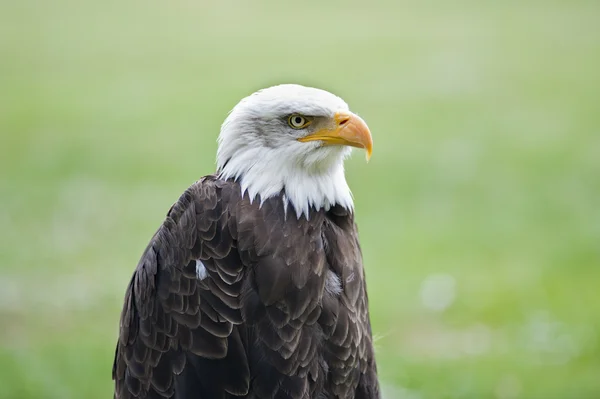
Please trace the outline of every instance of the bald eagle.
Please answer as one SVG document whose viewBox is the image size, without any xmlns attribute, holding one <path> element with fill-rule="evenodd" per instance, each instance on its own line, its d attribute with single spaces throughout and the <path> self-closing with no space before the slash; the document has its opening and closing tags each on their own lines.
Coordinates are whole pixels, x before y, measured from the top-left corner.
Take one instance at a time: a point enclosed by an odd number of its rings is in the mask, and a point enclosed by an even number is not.
<svg viewBox="0 0 600 399">
<path fill-rule="evenodd" d="M 144 252 L 126 291 L 112 374 L 115 381 L 115 398 L 187 398 L 368 399 L 380 398 L 361 252 L 354 217 L 352 196 L 344 175 L 343 162 L 353 147 L 364 148 L 370 157 L 373 142 L 367 124 L 340 98 L 324 90 L 295 85 L 280 85 L 258 91 L 238 102 L 224 122 L 218 140 L 217 173 L 206 176 L 187 189 L 172 207 Z"/>
</svg>

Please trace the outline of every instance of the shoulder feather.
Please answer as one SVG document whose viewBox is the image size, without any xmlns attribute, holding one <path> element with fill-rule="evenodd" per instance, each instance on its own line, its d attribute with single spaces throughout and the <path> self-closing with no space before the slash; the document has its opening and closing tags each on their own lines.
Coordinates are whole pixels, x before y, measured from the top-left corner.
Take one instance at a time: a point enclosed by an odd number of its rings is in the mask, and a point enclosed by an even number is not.
<svg viewBox="0 0 600 399">
<path fill-rule="evenodd" d="M 216 369 L 233 370 L 213 376 L 223 392 L 242 394 L 249 390 L 249 368 L 242 341 L 236 327 L 241 321 L 239 296 L 243 269 L 237 251 L 232 251 L 235 240 L 235 204 L 239 199 L 236 188 L 209 175 L 187 189 L 169 211 L 165 220 L 142 255 L 126 292 L 120 323 L 120 329 L 113 369 L 115 384 L 115 398 L 170 398 L 176 391 L 185 392 L 193 385 L 202 386 L 201 378 L 208 378 Z M 196 260 L 201 260 L 209 278 L 198 280 L 196 272 Z"/>
</svg>

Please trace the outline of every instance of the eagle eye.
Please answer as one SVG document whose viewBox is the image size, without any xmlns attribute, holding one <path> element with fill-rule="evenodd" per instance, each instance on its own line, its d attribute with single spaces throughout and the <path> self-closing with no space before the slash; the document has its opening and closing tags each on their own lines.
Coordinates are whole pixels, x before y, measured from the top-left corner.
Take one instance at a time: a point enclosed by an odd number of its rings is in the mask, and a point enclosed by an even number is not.
<svg viewBox="0 0 600 399">
<path fill-rule="evenodd" d="M 296 129 L 302 129 L 310 125 L 311 121 L 307 117 L 297 114 L 293 114 L 288 117 L 288 123 L 291 128 Z"/>
</svg>

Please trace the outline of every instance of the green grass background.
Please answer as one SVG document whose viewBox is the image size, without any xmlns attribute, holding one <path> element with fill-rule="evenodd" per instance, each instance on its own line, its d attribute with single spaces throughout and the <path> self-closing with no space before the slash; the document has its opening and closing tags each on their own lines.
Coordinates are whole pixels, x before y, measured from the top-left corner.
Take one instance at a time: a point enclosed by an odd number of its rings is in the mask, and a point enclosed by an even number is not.
<svg viewBox="0 0 600 399">
<path fill-rule="evenodd" d="M 347 175 L 353 191 L 366 266 L 379 367 L 387 398 L 600 398 L 600 3 L 596 1 L 353 1 L 338 2 L 218 1 L 21 1 L 0 3 L 0 398 L 111 398 L 111 368 L 123 292 L 139 256 L 173 201 L 193 181 L 213 171 L 219 124 L 239 99 L 259 88 L 282 82 L 296 82 L 328 89 L 343 97 L 370 125 L 376 147 L 370 164 L 358 152 L 347 164 Z"/>
</svg>

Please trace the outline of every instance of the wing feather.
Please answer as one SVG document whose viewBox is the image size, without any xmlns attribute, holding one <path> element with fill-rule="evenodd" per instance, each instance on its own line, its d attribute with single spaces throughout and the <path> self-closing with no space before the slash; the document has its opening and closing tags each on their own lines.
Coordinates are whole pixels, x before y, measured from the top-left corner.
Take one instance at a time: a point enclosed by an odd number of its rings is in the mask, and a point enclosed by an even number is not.
<svg viewBox="0 0 600 399">
<path fill-rule="evenodd" d="M 127 289 L 120 324 L 120 330 L 113 369 L 115 384 L 115 398 L 171 398 L 176 392 L 194 391 L 203 398 L 203 389 L 212 393 L 208 387 L 212 381 L 203 380 L 210 370 L 221 370 L 221 391 L 236 394 L 248 393 L 250 379 L 248 361 L 245 349 L 236 326 L 242 322 L 240 310 L 240 293 L 244 268 L 235 248 L 235 209 L 229 209 L 230 203 L 235 203 L 235 190 L 214 178 L 208 177 L 191 186 L 171 208 L 165 220 L 152 239 L 141 258 Z M 208 282 L 198 281 L 196 274 L 196 259 L 206 264 L 210 278 Z M 230 368 L 236 373 L 227 373 Z"/>
</svg>

